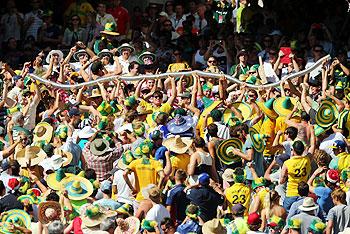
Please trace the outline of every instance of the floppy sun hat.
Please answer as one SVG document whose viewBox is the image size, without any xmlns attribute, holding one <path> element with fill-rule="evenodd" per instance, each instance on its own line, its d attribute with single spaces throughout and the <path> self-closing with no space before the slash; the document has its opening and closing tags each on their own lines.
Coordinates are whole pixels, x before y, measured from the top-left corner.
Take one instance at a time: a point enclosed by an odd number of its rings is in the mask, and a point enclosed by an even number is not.
<svg viewBox="0 0 350 234">
<path fill-rule="evenodd" d="M 328 100 L 323 100 L 317 112 L 315 120 L 318 126 L 319 125 L 321 127 L 326 128 L 330 127 L 337 119 L 339 114 L 338 110 L 335 104 Z"/>
<path fill-rule="evenodd" d="M 0 233 L 19 233 L 10 228 L 12 227 L 8 224 L 11 224 L 27 228 L 27 229 L 31 229 L 31 219 L 29 214 L 23 210 L 17 209 L 11 209 L 13 210 L 6 211 L 2 213 L 2 221 L 1 219 L 2 224 L 0 227 Z"/>
<path fill-rule="evenodd" d="M 266 146 L 265 139 L 269 136 L 265 134 L 260 134 L 256 128 L 252 127 L 249 130 L 249 134 L 251 138 L 253 145 L 254 149 L 258 152 L 263 152 Z"/>
<path fill-rule="evenodd" d="M 193 140 L 190 138 L 185 137 L 181 137 L 178 135 L 174 136 L 176 137 L 169 138 L 163 141 L 163 146 L 164 146 L 169 150 L 172 152 L 179 154 L 183 154 L 184 153 L 189 149 L 192 144 Z"/>
<path fill-rule="evenodd" d="M 34 133 L 33 142 L 44 141 L 47 143 L 49 143 L 51 140 L 53 133 L 53 128 L 49 123 L 45 122 L 41 122 L 37 124 L 34 130 Z"/>
<path fill-rule="evenodd" d="M 22 167 L 33 166 L 37 165 L 46 158 L 46 154 L 40 147 L 36 146 L 25 146 L 27 147 L 17 152 L 16 157 L 16 159 L 21 166 Z"/>
<path fill-rule="evenodd" d="M 276 113 L 280 116 L 284 117 L 290 114 L 297 103 L 297 101 L 295 98 L 289 97 L 278 97 L 273 104 L 273 107 Z"/>
<path fill-rule="evenodd" d="M 256 103 L 258 106 L 268 118 L 272 119 L 276 119 L 278 116 L 278 114 L 274 111 L 273 106 L 273 104 L 275 100 L 273 97 L 265 102 L 261 102 L 261 101 L 256 102 Z"/>
<path fill-rule="evenodd" d="M 90 146 L 90 150 L 92 154 L 99 156 L 111 151 L 110 145 L 108 141 L 105 139 L 98 138 L 100 139 L 95 139 L 95 140 L 91 142 Z"/>
<path fill-rule="evenodd" d="M 38 213 L 38 218 L 41 223 L 46 224 L 47 224 L 51 222 L 53 217 L 50 217 L 53 213 L 57 213 L 55 214 L 55 218 L 59 218 L 61 215 L 61 204 L 55 201 L 44 201 L 46 202 L 42 202 L 39 204 Z"/>
<path fill-rule="evenodd" d="M 103 31 L 100 31 L 101 34 L 105 34 L 113 36 L 118 36 L 119 34 L 120 33 L 116 32 L 116 27 L 115 23 L 106 23 Z"/>
<path fill-rule="evenodd" d="M 63 57 L 63 52 L 60 50 L 51 50 L 47 56 L 45 61 L 49 64 L 50 63 L 50 59 L 52 55 L 57 54 L 58 54 L 58 61 L 62 61 L 61 60 Z"/>
<path fill-rule="evenodd" d="M 193 119 L 191 116 L 187 116 L 177 115 L 172 120 L 167 123 L 167 129 L 168 129 L 170 133 L 176 134 L 180 134 L 185 132 L 189 130 L 192 126 L 193 128 Z"/>
<path fill-rule="evenodd" d="M 240 162 L 242 161 L 240 157 L 236 155 L 234 155 L 232 151 L 236 148 L 237 149 L 242 150 L 243 146 L 243 143 L 237 138 L 233 138 L 222 141 L 220 144 L 217 148 L 216 153 L 221 161 L 225 164 L 228 165 L 238 162 Z"/>
<path fill-rule="evenodd" d="M 80 176 L 72 176 L 64 179 L 61 184 L 61 189 L 66 189 L 68 193 L 68 198 L 72 200 L 83 200 L 90 196 L 93 192 L 93 184 L 87 179 Z"/>
</svg>

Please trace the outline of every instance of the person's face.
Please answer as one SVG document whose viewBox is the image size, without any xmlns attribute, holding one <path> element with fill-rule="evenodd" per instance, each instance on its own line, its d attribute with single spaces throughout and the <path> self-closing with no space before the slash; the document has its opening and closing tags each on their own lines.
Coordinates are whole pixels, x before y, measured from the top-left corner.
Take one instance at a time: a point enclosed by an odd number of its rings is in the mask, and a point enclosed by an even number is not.
<svg viewBox="0 0 350 234">
<path fill-rule="evenodd" d="M 31 3 L 31 5 L 34 10 L 39 9 L 40 5 L 40 4 L 39 0 L 33 0 Z"/>
<path fill-rule="evenodd" d="M 155 80 L 148 80 L 147 82 L 147 86 L 150 90 L 151 89 L 153 88 L 155 84 Z"/>
<path fill-rule="evenodd" d="M 210 97 L 211 91 L 212 90 L 205 90 L 207 91 L 203 91 L 203 95 L 207 97 Z"/>
<path fill-rule="evenodd" d="M 310 94 L 314 95 L 318 93 L 320 89 L 318 88 L 320 87 L 315 87 L 311 86 L 310 89 Z"/>
<path fill-rule="evenodd" d="M 122 51 L 122 56 L 126 59 L 128 59 L 130 56 L 130 50 L 126 50 L 128 49 Z"/>
<path fill-rule="evenodd" d="M 15 39 L 13 38 L 11 39 L 10 39 L 8 43 L 8 47 L 12 49 L 16 49 L 17 47 L 17 43 Z"/>
<path fill-rule="evenodd" d="M 248 92 L 248 100 L 249 102 L 253 102 L 257 99 L 257 95 L 253 92 Z"/>
<path fill-rule="evenodd" d="M 183 15 L 183 11 L 184 11 L 182 6 L 181 5 L 177 5 L 175 8 L 176 15 L 181 16 Z"/>
<path fill-rule="evenodd" d="M 84 53 L 82 54 L 80 54 L 79 56 L 79 60 L 82 64 L 83 63 L 87 62 L 88 59 L 88 55 Z"/>
<path fill-rule="evenodd" d="M 176 60 L 177 61 L 181 60 L 181 55 L 180 51 L 175 51 L 173 54 Z"/>
<path fill-rule="evenodd" d="M 157 94 L 156 93 L 153 97 L 153 104 L 157 105 L 155 106 L 160 106 L 162 103 L 162 99 L 161 95 Z"/>
<path fill-rule="evenodd" d="M 169 21 L 165 21 L 163 25 L 164 29 L 168 31 L 172 31 L 172 23 Z M 163 40 L 164 42 L 166 41 L 164 40 Z"/>
<path fill-rule="evenodd" d="M 54 62 L 54 63 L 58 63 L 59 61 L 58 62 L 59 56 L 59 55 L 55 53 L 56 54 L 52 54 Z"/>
<path fill-rule="evenodd" d="M 101 61 L 103 64 L 104 65 L 108 65 L 109 63 L 109 56 L 103 56 L 101 60 Z"/>
<path fill-rule="evenodd" d="M 137 118 L 138 120 L 142 122 L 146 121 L 147 115 L 139 115 Z"/>
<path fill-rule="evenodd" d="M 21 104 L 24 106 L 28 104 L 29 102 L 30 97 L 30 93 L 26 93 L 23 97 L 21 101 Z"/>
<path fill-rule="evenodd" d="M 169 226 L 165 225 L 161 225 L 161 228 L 164 234 L 171 234 L 175 233 L 175 228 L 173 226 L 167 225 Z"/>
<path fill-rule="evenodd" d="M 139 72 L 139 65 L 137 64 L 136 63 L 132 69 L 131 68 L 131 73 L 136 74 Z"/>
<path fill-rule="evenodd" d="M 210 66 L 216 66 L 217 64 L 216 58 L 215 60 L 213 57 L 210 57 L 207 62 L 207 65 Z"/>
<path fill-rule="evenodd" d="M 100 14 L 105 14 L 106 10 L 106 6 L 103 4 L 98 4 L 97 8 L 97 12 Z"/>
<path fill-rule="evenodd" d="M 78 25 L 79 23 L 79 19 L 76 15 L 75 17 L 73 17 L 72 16 L 71 21 L 73 25 Z"/>
<path fill-rule="evenodd" d="M 21 78 L 17 80 L 16 85 L 16 86 L 20 88 L 24 88 L 24 80 L 25 79 Z"/>
<path fill-rule="evenodd" d="M 166 8 L 165 8 L 167 12 L 172 12 L 174 7 L 173 4 L 174 3 L 169 2 L 166 4 Z"/>
<path fill-rule="evenodd" d="M 317 58 L 322 56 L 322 52 L 323 52 L 322 48 L 318 47 L 315 47 L 313 50 L 313 55 L 316 59 Z"/>
<path fill-rule="evenodd" d="M 269 37 L 265 37 L 263 41 L 264 46 L 268 48 L 269 47 L 272 45 L 272 39 Z"/>
<path fill-rule="evenodd" d="M 180 104 L 182 104 L 189 105 L 191 101 L 191 99 L 189 98 L 180 97 Z"/>
<path fill-rule="evenodd" d="M 239 56 L 239 61 L 243 63 L 247 62 L 248 56 L 247 54 L 242 54 L 244 55 Z"/>
</svg>

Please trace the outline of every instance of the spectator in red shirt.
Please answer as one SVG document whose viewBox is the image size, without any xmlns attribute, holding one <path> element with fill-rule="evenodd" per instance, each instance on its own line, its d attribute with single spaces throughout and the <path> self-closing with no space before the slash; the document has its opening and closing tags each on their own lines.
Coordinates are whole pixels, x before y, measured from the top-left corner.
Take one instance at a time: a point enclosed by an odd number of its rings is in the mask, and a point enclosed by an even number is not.
<svg viewBox="0 0 350 234">
<path fill-rule="evenodd" d="M 128 12 L 127 9 L 120 5 L 122 0 L 114 0 L 113 3 L 113 8 L 107 10 L 108 13 L 112 15 L 117 23 L 118 33 L 121 35 L 127 35 L 130 27 L 130 17 Z"/>
</svg>

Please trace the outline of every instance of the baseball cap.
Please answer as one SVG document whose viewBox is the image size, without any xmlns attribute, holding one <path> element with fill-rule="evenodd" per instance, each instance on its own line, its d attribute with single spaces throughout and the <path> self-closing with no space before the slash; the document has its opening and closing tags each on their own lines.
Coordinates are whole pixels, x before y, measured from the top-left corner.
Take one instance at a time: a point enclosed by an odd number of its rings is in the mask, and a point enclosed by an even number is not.
<svg viewBox="0 0 350 234">
<path fill-rule="evenodd" d="M 248 224 L 251 225 L 260 224 L 262 221 L 259 214 L 255 212 L 250 214 L 249 215 L 247 221 Z"/>
<path fill-rule="evenodd" d="M 210 179 L 210 178 L 209 174 L 205 173 L 201 173 L 198 177 L 199 184 L 204 185 L 209 185 Z"/>
<path fill-rule="evenodd" d="M 102 192 L 106 193 L 110 193 L 112 188 L 112 184 L 111 181 L 107 180 L 106 180 L 102 182 L 101 183 L 100 188 Z"/>
<path fill-rule="evenodd" d="M 70 117 L 75 116 L 79 116 L 81 114 L 78 108 L 73 108 L 69 110 L 68 114 Z"/>
<path fill-rule="evenodd" d="M 345 149 L 346 147 L 346 143 L 344 141 L 340 140 L 336 140 L 333 145 L 333 146 L 329 147 L 331 148 L 334 149 L 340 148 Z"/>
<path fill-rule="evenodd" d="M 243 55 L 247 55 L 249 53 L 244 49 L 240 50 L 237 54 L 237 57 L 239 57 Z"/>
</svg>

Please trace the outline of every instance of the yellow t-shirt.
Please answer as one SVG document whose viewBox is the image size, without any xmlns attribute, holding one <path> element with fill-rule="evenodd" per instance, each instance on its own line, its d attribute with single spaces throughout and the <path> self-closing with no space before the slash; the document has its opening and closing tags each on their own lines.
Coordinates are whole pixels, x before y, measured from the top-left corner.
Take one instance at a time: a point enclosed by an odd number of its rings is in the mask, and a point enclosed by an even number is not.
<svg viewBox="0 0 350 234">
<path fill-rule="evenodd" d="M 229 203 L 229 211 L 231 211 L 233 205 L 236 204 L 240 203 L 241 204 L 246 208 L 246 216 L 248 213 L 251 195 L 251 191 L 250 188 L 242 183 L 235 183 L 235 184 L 225 190 L 225 196 L 227 200 Z"/>
<path fill-rule="evenodd" d="M 159 107 L 157 107 L 153 105 L 152 104 L 145 101 L 146 100 L 141 100 L 139 104 L 146 107 L 146 110 L 151 110 L 154 112 L 152 113 L 147 115 L 146 121 L 150 128 L 155 128 L 156 126 L 156 125 L 152 118 L 152 114 L 156 112 L 164 112 L 168 114 L 170 113 L 171 109 L 171 107 L 169 103 L 167 102 L 163 104 Z"/>
<path fill-rule="evenodd" d="M 265 149 L 263 153 L 264 156 L 271 156 L 271 152 L 270 151 L 275 135 L 275 129 L 276 121 L 266 117 L 262 124 L 259 132 L 262 134 L 265 134 L 270 136 L 266 141 L 266 145 Z"/>
<path fill-rule="evenodd" d="M 266 195 L 267 197 L 269 193 L 269 189 L 267 188 L 263 188 L 265 189 L 262 189 L 255 195 L 259 197 L 260 203 L 258 213 L 261 213 L 262 209 L 264 209 L 265 208 L 264 203 L 265 205 L 265 201 Z"/>
<path fill-rule="evenodd" d="M 291 158 L 286 161 L 285 162 L 288 172 L 288 178 L 286 194 L 287 197 L 298 196 L 299 196 L 297 188 L 298 188 L 298 184 L 303 181 L 307 182 L 308 179 L 311 171 L 311 162 L 309 157 L 307 156 L 292 156 Z"/>
<path fill-rule="evenodd" d="M 178 154 L 174 156 L 173 156 L 170 158 L 172 167 L 174 172 L 179 169 L 181 169 L 185 171 L 187 171 L 187 168 L 190 162 L 190 158 L 189 154 Z"/>
<path fill-rule="evenodd" d="M 142 159 L 137 159 L 132 162 L 127 167 L 135 173 L 135 187 L 138 192 L 138 193 L 135 200 L 140 201 L 144 199 L 141 192 L 142 189 L 150 184 L 157 184 L 158 174 L 158 172 L 163 170 L 163 168 L 161 162 L 151 159 L 149 159 L 149 164 L 143 164 L 143 159 L 141 158 Z"/>
<path fill-rule="evenodd" d="M 340 173 L 343 169 L 350 168 L 350 154 L 345 152 L 343 153 L 341 153 L 337 155 L 338 159 L 338 162 L 337 169 Z"/>
</svg>

